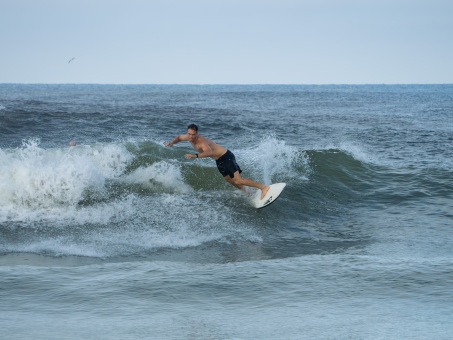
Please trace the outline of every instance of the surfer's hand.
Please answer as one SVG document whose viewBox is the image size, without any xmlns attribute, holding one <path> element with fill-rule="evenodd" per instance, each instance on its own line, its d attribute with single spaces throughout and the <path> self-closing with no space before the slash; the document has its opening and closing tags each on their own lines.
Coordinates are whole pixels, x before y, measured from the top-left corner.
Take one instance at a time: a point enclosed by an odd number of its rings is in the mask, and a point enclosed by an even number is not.
<svg viewBox="0 0 453 340">
<path fill-rule="evenodd" d="M 193 154 L 186 154 L 185 157 L 186 159 L 197 158 L 197 156 Z"/>
<path fill-rule="evenodd" d="M 172 146 L 174 144 L 171 142 L 167 142 L 167 143 L 163 145 L 167 147 L 169 146 Z"/>
</svg>

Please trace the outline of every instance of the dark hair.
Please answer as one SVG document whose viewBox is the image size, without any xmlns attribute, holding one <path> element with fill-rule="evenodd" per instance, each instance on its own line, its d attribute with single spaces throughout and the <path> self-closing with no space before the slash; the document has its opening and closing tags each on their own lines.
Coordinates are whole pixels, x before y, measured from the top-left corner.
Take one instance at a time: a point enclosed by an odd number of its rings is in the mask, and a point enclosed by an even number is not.
<svg viewBox="0 0 453 340">
<path fill-rule="evenodd" d="M 198 126 L 194 124 L 190 124 L 187 128 L 196 131 L 194 132 L 198 132 Z"/>
</svg>

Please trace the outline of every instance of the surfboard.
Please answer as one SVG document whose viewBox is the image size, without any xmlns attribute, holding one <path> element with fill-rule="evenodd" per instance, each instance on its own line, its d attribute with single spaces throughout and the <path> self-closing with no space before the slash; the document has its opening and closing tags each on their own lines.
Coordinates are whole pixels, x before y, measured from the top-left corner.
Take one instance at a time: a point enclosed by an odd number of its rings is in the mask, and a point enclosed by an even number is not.
<svg viewBox="0 0 453 340">
<path fill-rule="evenodd" d="M 260 209 L 265 207 L 269 205 L 275 201 L 279 196 L 285 187 L 287 183 L 274 183 L 276 184 L 271 184 L 269 189 L 264 198 L 262 200 L 261 197 L 261 190 L 257 190 L 256 194 L 253 196 L 252 200 L 252 204 L 255 208 Z"/>
</svg>

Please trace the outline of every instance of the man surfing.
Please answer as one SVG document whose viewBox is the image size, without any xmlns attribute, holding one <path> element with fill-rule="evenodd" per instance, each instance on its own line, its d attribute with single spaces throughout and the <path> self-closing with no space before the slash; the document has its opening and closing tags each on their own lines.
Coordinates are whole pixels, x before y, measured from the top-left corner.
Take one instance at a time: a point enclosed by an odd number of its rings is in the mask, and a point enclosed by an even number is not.
<svg viewBox="0 0 453 340">
<path fill-rule="evenodd" d="M 198 152 L 195 154 L 186 154 L 185 159 L 198 158 L 203 158 L 210 157 L 216 161 L 217 168 L 227 182 L 233 185 L 240 190 L 244 190 L 244 186 L 254 187 L 261 190 L 261 199 L 264 198 L 270 187 L 249 179 L 243 178 L 239 175 L 242 171 L 236 161 L 234 154 L 225 148 L 198 134 L 198 126 L 194 124 L 190 124 L 187 129 L 187 134 L 177 136 L 171 141 L 165 144 L 165 146 L 171 146 L 182 141 L 189 141 L 193 147 Z"/>
</svg>

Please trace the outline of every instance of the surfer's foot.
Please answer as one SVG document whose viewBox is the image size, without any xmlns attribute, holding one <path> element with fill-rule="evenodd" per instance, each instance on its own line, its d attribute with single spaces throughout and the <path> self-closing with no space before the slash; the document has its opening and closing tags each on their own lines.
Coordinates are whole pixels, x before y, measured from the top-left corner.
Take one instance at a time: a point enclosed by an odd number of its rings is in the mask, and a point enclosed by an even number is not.
<svg viewBox="0 0 453 340">
<path fill-rule="evenodd" d="M 261 200 L 264 199 L 264 198 L 269 190 L 270 188 L 269 186 L 265 186 L 261 191 Z"/>
</svg>

